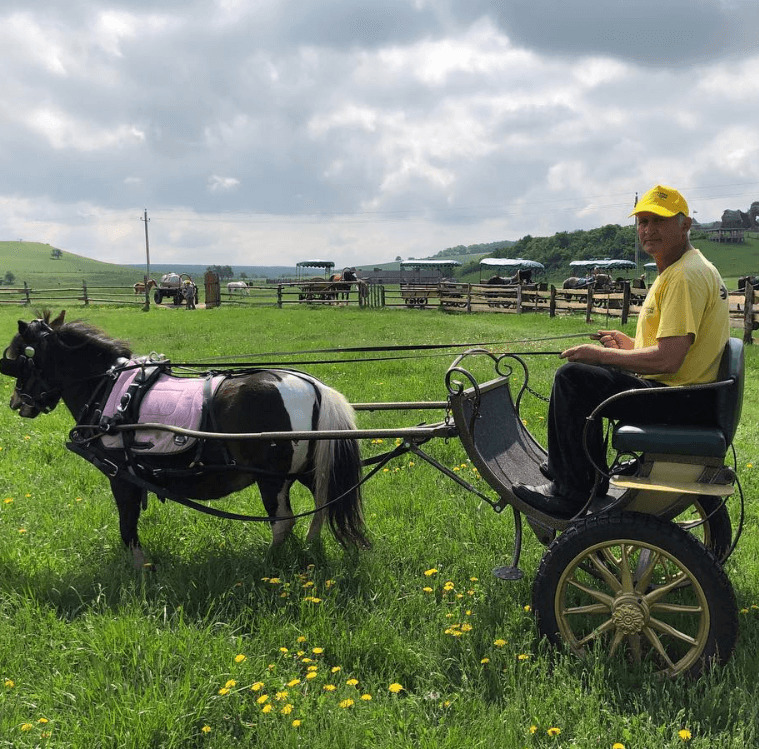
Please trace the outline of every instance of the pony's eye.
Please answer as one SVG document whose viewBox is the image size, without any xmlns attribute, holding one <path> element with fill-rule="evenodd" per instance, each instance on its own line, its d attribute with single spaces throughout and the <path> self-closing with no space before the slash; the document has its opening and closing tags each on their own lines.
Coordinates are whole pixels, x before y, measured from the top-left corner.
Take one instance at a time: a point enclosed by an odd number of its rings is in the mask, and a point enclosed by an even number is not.
<svg viewBox="0 0 759 749">
<path fill-rule="evenodd" d="M 35 354 L 35 350 L 32 346 L 28 346 L 24 348 L 24 353 L 27 358 L 33 358 Z"/>
</svg>

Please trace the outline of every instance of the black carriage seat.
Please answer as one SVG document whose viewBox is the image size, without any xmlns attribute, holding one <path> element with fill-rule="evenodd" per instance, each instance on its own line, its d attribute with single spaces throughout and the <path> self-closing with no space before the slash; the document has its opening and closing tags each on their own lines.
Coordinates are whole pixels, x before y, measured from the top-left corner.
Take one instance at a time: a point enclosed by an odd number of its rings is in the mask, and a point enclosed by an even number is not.
<svg viewBox="0 0 759 749">
<path fill-rule="evenodd" d="M 608 399 L 609 408 L 603 409 L 603 415 L 614 419 L 620 407 L 632 407 L 638 414 L 632 418 L 621 418 L 613 429 L 612 446 L 620 453 L 652 453 L 666 455 L 679 455 L 723 459 L 734 438 L 741 415 L 744 385 L 744 354 L 742 340 L 733 337 L 728 340 L 723 353 L 716 382 L 703 385 L 669 387 L 630 391 Z M 698 397 L 698 405 L 688 406 Z M 678 423 L 671 423 L 675 413 Z"/>
</svg>

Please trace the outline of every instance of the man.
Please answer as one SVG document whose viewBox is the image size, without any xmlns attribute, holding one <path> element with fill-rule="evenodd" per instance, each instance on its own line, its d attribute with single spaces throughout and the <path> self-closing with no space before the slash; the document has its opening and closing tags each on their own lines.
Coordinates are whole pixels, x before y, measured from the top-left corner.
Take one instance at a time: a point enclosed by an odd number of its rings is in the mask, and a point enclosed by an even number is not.
<svg viewBox="0 0 759 749">
<path fill-rule="evenodd" d="M 648 293 L 638 320 L 635 339 L 619 331 L 600 331 L 593 337 L 602 345 L 584 344 L 567 349 L 559 355 L 568 362 L 556 372 L 549 406 L 548 427 L 548 460 L 541 468 L 549 483 L 533 486 L 516 484 L 513 492 L 528 504 L 555 517 L 568 518 L 578 513 L 587 502 L 595 486 L 596 474 L 583 449 L 583 431 L 587 417 L 604 400 L 616 393 L 631 389 L 710 382 L 717 379 L 719 363 L 729 335 L 729 308 L 726 288 L 717 270 L 689 241 L 691 222 L 686 201 L 679 192 L 670 187 L 657 185 L 643 196 L 634 208 L 641 247 L 656 261 L 658 276 Z M 588 430 L 587 447 L 595 465 L 606 467 L 601 421 L 596 419 Z M 604 479 L 595 490 L 603 496 L 609 488 Z"/>
</svg>

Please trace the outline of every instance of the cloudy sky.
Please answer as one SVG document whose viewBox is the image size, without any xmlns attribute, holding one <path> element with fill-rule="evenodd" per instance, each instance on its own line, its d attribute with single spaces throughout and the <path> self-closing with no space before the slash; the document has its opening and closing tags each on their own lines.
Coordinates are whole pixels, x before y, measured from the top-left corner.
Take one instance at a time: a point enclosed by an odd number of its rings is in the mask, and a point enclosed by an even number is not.
<svg viewBox="0 0 759 749">
<path fill-rule="evenodd" d="M 725 208 L 746 210 L 759 196 L 759 6 L 756 0 L 228 0 L 3 0 L 0 18 L 0 239 L 47 242 L 64 250 L 112 262 L 140 263 L 145 257 L 144 209 L 148 210 L 151 256 L 154 263 L 292 264 L 303 259 L 330 259 L 340 266 L 428 256 L 447 247 L 626 222 L 635 196 L 658 182 L 680 187 L 700 221 L 717 220 Z"/>
</svg>

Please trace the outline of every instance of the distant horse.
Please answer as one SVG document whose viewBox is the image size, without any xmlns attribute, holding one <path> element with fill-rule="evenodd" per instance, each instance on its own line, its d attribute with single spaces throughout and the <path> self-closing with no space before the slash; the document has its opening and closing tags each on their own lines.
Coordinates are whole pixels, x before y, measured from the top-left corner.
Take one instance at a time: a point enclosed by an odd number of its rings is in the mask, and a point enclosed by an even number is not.
<svg viewBox="0 0 759 749">
<path fill-rule="evenodd" d="M 238 293 L 245 296 L 249 296 L 249 290 L 246 282 L 242 281 L 234 281 L 228 283 L 227 286 L 228 293 L 231 295 L 235 293 Z"/>
<path fill-rule="evenodd" d="M 597 273 L 584 277 L 570 277 L 564 280 L 562 287 L 564 289 L 585 289 L 593 283 L 596 290 L 604 290 L 611 289 L 613 283 L 611 277 L 607 274 Z"/>
<path fill-rule="evenodd" d="M 355 269 L 346 267 L 340 274 L 332 274 L 329 279 L 333 284 L 329 292 L 336 298 L 348 301 L 350 295 L 351 285 L 359 280 L 356 274 Z"/>
<path fill-rule="evenodd" d="M 747 283 L 751 285 L 754 289 L 759 288 L 759 277 L 751 275 L 752 276 L 743 276 L 738 279 L 738 291 L 745 291 L 746 285 Z"/>
<path fill-rule="evenodd" d="M 135 294 L 145 294 L 145 284 L 143 280 L 134 284 L 133 288 Z M 153 279 L 148 279 L 147 286 L 148 290 L 156 286 L 157 286 L 157 282 Z"/>
<path fill-rule="evenodd" d="M 532 269 L 519 269 L 512 277 L 504 277 L 497 275 L 490 277 L 485 283 L 488 285 L 507 285 L 528 284 L 532 283 Z"/>
<path fill-rule="evenodd" d="M 167 366 L 150 369 L 150 360 L 134 361 L 128 345 L 83 322 L 64 323 L 64 312 L 51 322 L 49 311 L 41 319 L 18 323 L 18 331 L 0 360 L 0 372 L 17 379 L 9 406 L 27 419 L 53 410 L 61 399 L 78 421 L 67 446 L 107 474 L 117 507 L 122 541 L 132 551 L 135 565 L 141 567 L 145 561 L 137 533 L 138 520 L 149 490 L 162 498 L 212 500 L 257 483 L 273 530 L 272 546 L 281 544 L 295 525 L 288 492 L 295 481 L 304 484 L 314 496 L 316 510 L 306 539 L 317 541 L 326 514 L 331 530 L 341 546 L 366 546 L 359 485 L 361 464 L 357 441 L 351 438 L 319 440 L 187 438 L 177 446 L 177 436 L 165 430 L 147 431 L 130 430 L 149 406 L 148 422 L 158 422 L 161 414 L 175 414 L 183 401 L 193 429 L 206 429 L 204 420 L 192 420 L 205 412 L 214 433 L 302 432 L 355 429 L 353 411 L 343 396 L 311 376 L 291 370 L 264 369 L 224 372 L 217 367 L 211 385 L 204 387 L 205 377 L 172 377 Z M 132 389 L 142 379 L 154 384 L 148 389 Z M 163 393 L 172 404 L 170 409 L 160 397 Z"/>
</svg>

